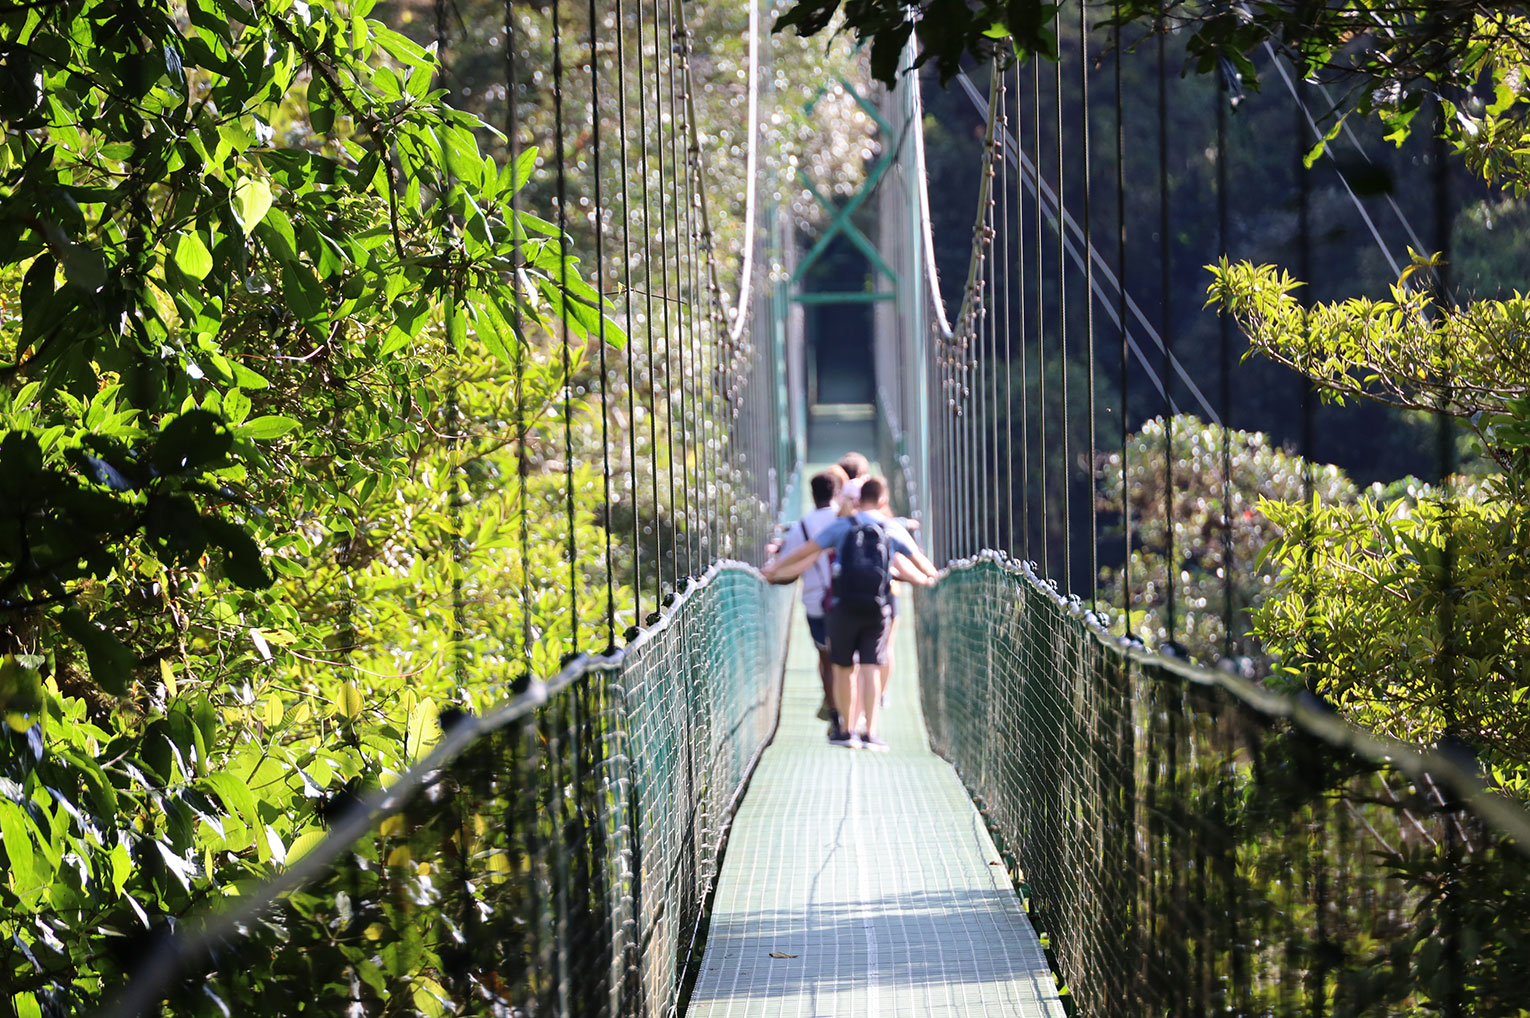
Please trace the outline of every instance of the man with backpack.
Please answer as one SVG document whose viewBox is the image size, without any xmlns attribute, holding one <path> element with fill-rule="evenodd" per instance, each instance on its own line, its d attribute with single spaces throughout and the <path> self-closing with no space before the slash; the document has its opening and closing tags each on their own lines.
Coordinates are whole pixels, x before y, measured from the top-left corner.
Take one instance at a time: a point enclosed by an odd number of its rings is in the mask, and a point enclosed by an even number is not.
<svg viewBox="0 0 1530 1018">
<path fill-rule="evenodd" d="M 819 717 L 830 722 L 830 731 L 843 728 L 841 713 L 836 709 L 833 692 L 833 672 L 829 657 L 824 602 L 830 583 L 830 571 L 827 559 L 816 562 L 803 573 L 802 602 L 810 633 L 818 653 L 819 671 L 824 693 L 824 702 L 819 712 Z M 777 555 L 788 555 L 814 538 L 840 514 L 835 501 L 847 477 L 839 466 L 832 466 L 810 478 L 810 491 L 816 508 L 790 527 L 783 537 Z M 790 579 L 776 581 L 786 584 Z"/>
<path fill-rule="evenodd" d="M 779 562 L 768 564 L 763 572 L 771 582 L 790 581 L 815 563 L 827 549 L 833 553 L 826 621 L 830 660 L 834 668 L 834 702 L 842 708 L 843 725 L 830 729 L 830 743 L 885 751 L 887 744 L 877 737 L 875 724 L 880 690 L 879 669 L 886 663 L 892 601 L 891 582 L 895 577 L 924 586 L 933 581 L 935 569 L 900 525 L 874 515 L 885 493 L 885 481 L 871 476 L 862 484 L 858 512 L 836 520 Z"/>
</svg>

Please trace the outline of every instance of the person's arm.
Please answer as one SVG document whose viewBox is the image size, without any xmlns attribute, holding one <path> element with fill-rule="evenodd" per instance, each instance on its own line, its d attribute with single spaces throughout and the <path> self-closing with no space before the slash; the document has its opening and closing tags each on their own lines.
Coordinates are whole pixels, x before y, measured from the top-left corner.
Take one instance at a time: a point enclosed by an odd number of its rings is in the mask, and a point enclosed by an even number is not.
<svg viewBox="0 0 1530 1018">
<path fill-rule="evenodd" d="M 780 535 L 768 548 L 767 562 L 760 569 L 769 579 L 779 556 L 788 556 L 802 546 L 808 540 L 805 525 L 801 520 L 790 527 L 784 535 Z M 773 580 L 769 582 L 785 584 L 793 581 L 784 579 L 777 581 Z"/>
<path fill-rule="evenodd" d="M 933 581 L 938 572 L 934 564 L 922 551 L 915 547 L 912 554 L 908 556 L 912 562 L 929 580 Z"/>
<path fill-rule="evenodd" d="M 933 564 L 911 540 L 900 534 L 890 534 L 895 565 L 901 560 L 906 566 L 899 565 L 909 582 L 925 586 L 935 578 L 936 570 Z M 919 579 L 914 579 L 912 575 L 917 575 Z"/>
<path fill-rule="evenodd" d="M 886 525 L 887 530 L 894 539 L 894 550 L 907 556 L 920 573 L 933 579 L 937 572 L 936 568 L 919 547 L 917 543 L 899 521 L 893 520 Z"/>
<path fill-rule="evenodd" d="M 895 554 L 892 564 L 895 577 L 918 586 L 930 586 L 933 582 L 933 575 L 927 575 L 911 558 L 900 551 Z"/>
<path fill-rule="evenodd" d="M 763 567 L 762 572 L 768 581 L 775 584 L 789 583 L 801 575 L 816 559 L 823 550 L 822 546 L 815 540 L 810 539 L 777 562 L 768 563 Z"/>
</svg>

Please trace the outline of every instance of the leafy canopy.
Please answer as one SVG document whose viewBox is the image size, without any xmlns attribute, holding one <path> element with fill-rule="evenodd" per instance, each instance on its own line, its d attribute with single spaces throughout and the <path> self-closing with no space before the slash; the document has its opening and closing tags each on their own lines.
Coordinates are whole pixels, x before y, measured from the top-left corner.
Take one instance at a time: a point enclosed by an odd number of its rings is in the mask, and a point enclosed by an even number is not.
<svg viewBox="0 0 1530 1018">
<path fill-rule="evenodd" d="M 0 977 L 19 1014 L 88 1013 L 135 968 L 136 953 L 152 934 L 308 851 L 361 790 L 386 782 L 421 756 L 438 734 L 438 702 L 492 697 L 509 677 L 505 658 L 531 652 L 510 637 L 504 602 L 519 597 L 522 616 L 564 619 L 569 589 L 532 589 L 527 573 L 554 574 L 561 545 L 526 520 L 561 495 L 563 477 L 529 476 L 521 508 L 496 483 L 547 445 L 547 409 L 570 390 L 548 347 L 573 341 L 568 368 L 581 369 L 583 344 L 624 341 L 564 238 L 542 217 L 511 207 L 522 199 L 540 152 L 529 147 L 513 166 L 483 155 L 491 131 L 438 89 L 434 55 L 370 17 L 372 2 L 195 0 L 121 5 L 107 0 L 13 5 L 0 12 L 0 934 L 14 949 Z M 426 961 L 399 947 L 401 927 L 369 940 L 378 997 L 406 998 Z M 453 643 L 460 613 L 493 614 L 493 645 L 472 649 Z M 174 1008 L 185 1013 L 227 1013 L 227 1004 L 197 992 Z M 282 959 L 250 965 L 247 986 L 269 985 Z M 519 525 L 539 556 L 508 566 Z M 588 510 L 570 523 L 586 549 L 598 546 Z M 312 962 L 336 979 L 345 963 L 315 952 Z M 539 621 L 532 635 L 560 636 L 556 621 Z"/>
</svg>

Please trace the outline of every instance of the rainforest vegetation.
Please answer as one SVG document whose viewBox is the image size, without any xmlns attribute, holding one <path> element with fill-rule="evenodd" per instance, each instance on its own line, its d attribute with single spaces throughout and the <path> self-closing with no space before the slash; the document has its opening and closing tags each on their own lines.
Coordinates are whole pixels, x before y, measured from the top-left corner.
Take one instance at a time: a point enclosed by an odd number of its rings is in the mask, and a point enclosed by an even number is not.
<svg viewBox="0 0 1530 1018">
<path fill-rule="evenodd" d="M 623 257 L 609 206 L 621 159 L 649 160 L 620 130 L 628 109 L 575 88 L 553 113 L 551 9 L 518 5 L 512 42 L 498 6 L 328 0 L 203 0 L 141 4 L 64 0 L 0 10 L 0 825 L 6 868 L 0 884 L 0 1002 L 22 1017 L 81 1012 L 122 979 L 136 939 L 222 896 L 234 896 L 314 848 L 338 807 L 400 775 L 440 737 L 442 711 L 483 711 L 523 681 L 646 621 L 683 576 L 742 546 L 708 534 L 689 503 L 640 480 L 668 468 L 667 429 L 716 438 L 715 418 L 607 413 L 607 407 L 672 399 L 649 350 L 635 372 L 601 366 L 658 330 Z M 1530 421 L 1521 272 L 1527 233 L 1525 23 L 1446 3 L 1367 49 L 1347 47 L 1358 2 L 1326 5 L 1312 22 L 1209 5 L 1117 4 L 1123 30 L 1095 21 L 1094 74 L 1107 75 L 1112 45 L 1145 53 L 1161 37 L 1184 70 L 1171 113 L 1171 333 L 1192 377 L 1209 386 L 1217 372 L 1219 319 L 1244 335 L 1226 426 L 1206 423 L 1132 373 L 1124 402 L 1100 379 L 1101 434 L 1131 425 L 1125 456 L 1105 452 L 1091 465 L 1112 508 L 1125 485 L 1134 544 L 1077 585 L 1123 607 L 1124 626 L 1155 647 L 1173 636 L 1201 660 L 1246 659 L 1252 671 L 1326 697 L 1358 721 L 1412 740 L 1463 739 L 1513 786 L 1530 758 L 1526 540 Z M 1354 130 L 1383 173 L 1338 167 L 1429 223 L 1433 159 L 1451 159 L 1451 249 L 1441 257 L 1432 224 L 1400 274 L 1343 230 L 1317 238 L 1311 280 L 1293 279 L 1292 213 L 1275 201 L 1234 203 L 1231 243 L 1215 249 L 1213 109 L 1237 98 L 1229 169 L 1234 193 L 1291 196 L 1309 137 L 1273 159 L 1253 142 L 1293 114 L 1275 88 L 1264 42 L 1293 53 L 1334 98 L 1317 99 L 1331 152 Z M 870 120 L 835 81 L 862 73 L 856 55 L 779 32 L 770 47 L 761 134 L 762 197 L 794 229 L 816 225 L 804 180 L 828 195 L 854 188 L 872 150 Z M 744 211 L 746 13 L 732 4 L 690 4 L 696 135 L 713 219 L 707 247 L 722 295 L 747 287 L 742 256 L 760 232 Z M 1080 37 L 1044 4 L 932 4 L 916 25 L 900 3 L 866 3 L 844 12 L 879 77 L 914 33 L 944 78 L 970 57 L 1070 57 Z M 930 147 L 938 230 L 943 275 L 964 272 L 977 137 L 960 95 L 930 91 Z M 1129 120 L 1132 222 L 1157 221 L 1155 125 L 1145 104 Z M 578 42 L 593 26 L 570 15 L 568 67 L 612 71 L 615 53 Z M 1016 415 L 1039 400 L 1041 379 L 1082 379 L 1078 362 L 1053 360 L 1008 400 Z M 813 2 L 777 12 L 781 28 L 826 29 L 838 4 Z M 743 534 L 766 517 L 741 478 L 724 478 Z M 1219 528 L 1223 442 L 1234 450 L 1232 528 Z M 1289 423 L 1306 385 L 1318 407 L 1310 443 Z M 1240 564 L 1231 630 L 1220 609 L 1227 557 Z M 1142 260 L 1125 274 L 1134 292 L 1156 288 L 1160 267 Z M 614 617 L 569 611 L 610 586 Z M 1313 200 L 1331 211 L 1345 201 L 1331 169 Z M 653 36 L 632 41 L 657 64 L 680 49 Z M 404 979 L 414 964 L 399 947 L 379 981 Z M 1181 468 L 1170 484 L 1153 467 L 1163 443 Z M 429 993 L 397 995 L 425 1014 L 442 1011 Z M 1065 101 L 1048 115 L 1103 117 Z"/>
<path fill-rule="evenodd" d="M 612 254 L 620 231 L 594 199 L 644 141 L 622 128 L 609 82 L 594 102 L 591 66 L 616 76 L 614 52 L 591 56 L 589 27 L 578 15 L 560 26 L 568 77 L 556 117 L 548 80 L 553 45 L 549 8 L 516 7 L 508 36 L 504 7 L 455 6 L 448 25 L 423 6 L 369 0 L 14 5 L 0 14 L 0 1009 L 23 1016 L 82 1013 L 120 985 L 144 935 L 234 894 L 311 851 L 331 820 L 366 790 L 388 785 L 440 737 L 442 713 L 478 712 L 502 700 L 528 675 L 551 676 L 571 649 L 599 650 L 654 609 L 684 573 L 699 572 L 696 510 L 641 478 L 659 475 L 668 429 L 684 430 L 691 447 L 720 427 L 703 409 L 659 418 L 639 433 L 630 416 L 606 415 L 593 394 L 670 399 L 668 338 L 619 297 L 634 281 Z M 860 174 L 867 118 L 836 84 L 808 117 L 800 97 L 858 71 L 845 51 L 765 39 L 760 223 L 777 212 L 811 222 L 802 179 L 841 190 Z M 719 286 L 736 293 L 744 247 L 756 242 L 744 205 L 747 11 L 714 4 L 691 28 L 719 41 L 691 65 L 652 31 L 627 52 L 694 79 L 693 112 L 665 124 L 677 147 L 703 143 L 717 172 L 710 207 Z M 725 539 L 755 531 L 764 510 L 741 493 Z M 642 369 L 617 371 L 632 334 L 647 339 Z M 680 362 L 672 390 L 707 379 L 714 366 Z M 647 545 L 635 550 L 609 531 L 641 521 Z M 410 978 L 420 959 L 401 955 L 379 980 Z M 719 526 L 705 555 L 744 553 L 726 542 Z M 592 605 L 608 591 L 620 615 L 605 619 Z M 604 425 L 619 476 L 597 454 Z"/>
</svg>

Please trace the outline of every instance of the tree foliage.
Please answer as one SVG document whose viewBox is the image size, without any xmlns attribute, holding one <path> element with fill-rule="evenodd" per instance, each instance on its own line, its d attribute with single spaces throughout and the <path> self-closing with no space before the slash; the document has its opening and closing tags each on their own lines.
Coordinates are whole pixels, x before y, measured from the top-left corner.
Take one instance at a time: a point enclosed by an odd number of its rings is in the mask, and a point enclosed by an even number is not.
<svg viewBox="0 0 1530 1018">
<path fill-rule="evenodd" d="M 1273 595 L 1254 616 L 1255 631 L 1286 674 L 1331 698 L 1363 721 L 1402 738 L 1431 741 L 1448 735 L 1468 739 L 1501 767 L 1522 768 L 1530 755 L 1530 736 L 1520 704 L 1530 692 L 1524 607 L 1530 600 L 1530 571 L 1523 554 L 1530 531 L 1530 364 L 1524 347 L 1527 306 L 1520 294 L 1506 300 L 1477 300 L 1459 308 L 1444 305 L 1416 271 L 1393 287 L 1389 300 L 1358 298 L 1305 308 L 1295 295 L 1297 282 L 1273 267 L 1243 264 L 1215 266 L 1210 299 L 1239 320 L 1255 351 L 1304 373 L 1327 399 L 1363 398 L 1440 416 L 1471 433 L 1482 473 L 1388 500 L 1370 497 L 1349 505 L 1269 501 L 1260 507 L 1283 532 L 1269 554 L 1282 571 Z"/>
<path fill-rule="evenodd" d="M 1097 512 L 1120 527 L 1124 481 L 1133 544 L 1126 567 L 1103 567 L 1100 578 L 1100 597 L 1114 609 L 1126 603 L 1129 586 L 1130 631 L 1152 648 L 1161 649 L 1171 639 L 1193 659 L 1209 664 L 1233 657 L 1240 671 L 1263 675 L 1270 669 L 1267 656 L 1249 632 L 1249 613 L 1262 603 L 1278 576 L 1277 564 L 1264 559 L 1264 547 L 1280 533 L 1278 522 L 1266 515 L 1266 506 L 1301 502 L 1310 496 L 1331 505 L 1349 505 L 1358 497 L 1355 484 L 1333 465 L 1308 464 L 1302 457 L 1272 445 L 1263 433 L 1229 430 L 1182 413 L 1166 422 L 1161 417 L 1146 422 L 1127 442 L 1124 478 L 1120 451 L 1099 455 Z"/>
<path fill-rule="evenodd" d="M 185 913 L 265 875 L 311 847 L 344 804 L 408 766 L 436 740 L 441 705 L 475 708 L 498 697 L 519 669 L 554 670 L 562 647 L 595 643 L 589 626 L 573 634 L 568 603 L 599 569 L 593 469 L 553 463 L 554 405 L 588 429 L 587 413 L 568 383 L 596 334 L 618 346 L 625 338 L 556 225 L 511 203 L 525 197 L 538 153 L 506 166 L 484 155 L 488 125 L 446 103 L 433 54 L 369 16 L 371 4 L 202 0 L 136 5 L 77 0 L 0 11 L 5 136 L 0 158 L 0 672 L 0 818 L 5 864 L 0 903 L 6 1004 L 22 1015 L 81 1013 L 122 982 L 144 946 Z M 571 577 L 563 539 L 571 527 L 579 550 Z M 412 974 L 387 975 L 402 1002 Z M 568 484 L 581 498 L 571 520 L 563 507 Z"/>
</svg>

